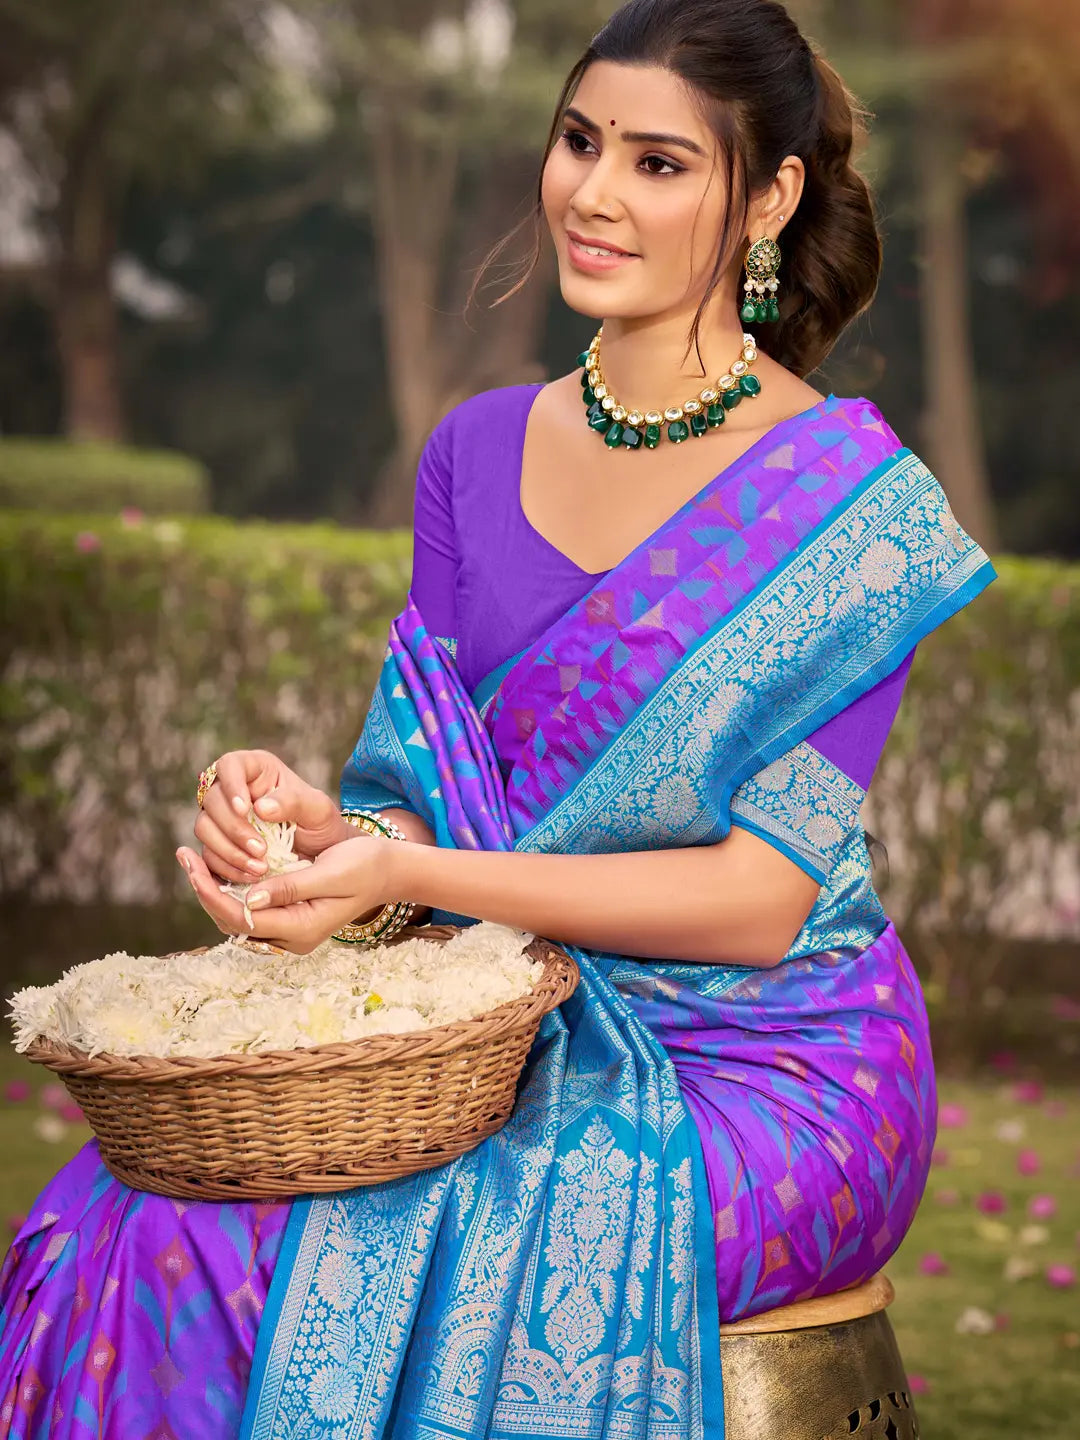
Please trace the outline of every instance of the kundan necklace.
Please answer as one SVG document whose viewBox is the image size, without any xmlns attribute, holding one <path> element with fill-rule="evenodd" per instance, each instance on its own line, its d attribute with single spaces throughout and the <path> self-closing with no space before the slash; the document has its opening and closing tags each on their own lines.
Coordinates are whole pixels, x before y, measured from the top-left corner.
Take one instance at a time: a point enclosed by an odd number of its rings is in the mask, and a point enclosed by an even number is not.
<svg viewBox="0 0 1080 1440">
<path fill-rule="evenodd" d="M 611 448 L 656 448 L 662 428 L 666 424 L 668 439 L 677 445 L 692 435 L 699 437 L 724 422 L 728 410 L 735 408 L 744 397 L 756 398 L 761 392 L 761 381 L 749 372 L 758 354 L 754 336 L 744 333 L 742 355 L 716 381 L 680 406 L 644 411 L 628 409 L 617 401 L 604 380 L 600 359 L 601 324 L 588 349 L 578 356 L 578 364 L 583 367 L 582 382 L 587 422 Z"/>
</svg>

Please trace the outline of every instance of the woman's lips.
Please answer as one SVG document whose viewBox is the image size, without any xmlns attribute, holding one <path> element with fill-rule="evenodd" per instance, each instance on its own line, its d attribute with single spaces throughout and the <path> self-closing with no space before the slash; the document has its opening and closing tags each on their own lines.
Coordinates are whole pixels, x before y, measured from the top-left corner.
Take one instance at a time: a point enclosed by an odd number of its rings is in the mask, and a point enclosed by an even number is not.
<svg viewBox="0 0 1080 1440">
<path fill-rule="evenodd" d="M 568 235 L 567 240 L 568 259 L 574 267 L 586 273 L 594 274 L 614 270 L 640 257 L 631 254 L 613 253 L 598 255 L 588 253 L 580 243 Z"/>
</svg>

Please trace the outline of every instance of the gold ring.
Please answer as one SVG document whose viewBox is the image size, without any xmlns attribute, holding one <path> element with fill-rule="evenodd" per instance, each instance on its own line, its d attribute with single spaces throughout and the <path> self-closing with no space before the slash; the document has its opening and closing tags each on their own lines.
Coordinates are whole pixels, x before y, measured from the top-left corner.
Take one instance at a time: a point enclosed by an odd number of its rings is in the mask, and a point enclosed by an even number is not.
<svg viewBox="0 0 1080 1440">
<path fill-rule="evenodd" d="M 217 761 L 214 761 L 208 768 L 201 772 L 198 778 L 197 791 L 196 795 L 198 807 L 203 808 L 206 795 L 210 787 L 216 782 Z"/>
</svg>

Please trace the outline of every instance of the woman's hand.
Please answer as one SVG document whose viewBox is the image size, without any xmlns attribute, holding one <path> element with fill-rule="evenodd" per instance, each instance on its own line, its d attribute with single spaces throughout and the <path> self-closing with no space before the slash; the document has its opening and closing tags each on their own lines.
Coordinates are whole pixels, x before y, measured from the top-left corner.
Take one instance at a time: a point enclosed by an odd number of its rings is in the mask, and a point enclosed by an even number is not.
<svg viewBox="0 0 1080 1440">
<path fill-rule="evenodd" d="M 391 848 L 402 843 L 380 836 L 357 835 L 322 850 L 311 866 L 270 878 L 247 894 L 247 903 L 255 924 L 248 926 L 240 902 L 224 894 L 204 861 L 190 848 L 178 852 L 201 905 L 225 934 L 247 934 L 304 955 L 360 914 L 382 906 L 389 898 Z"/>
<path fill-rule="evenodd" d="M 236 883 L 250 883 L 266 874 L 265 844 L 246 818 L 252 809 L 262 820 L 295 823 L 294 850 L 301 857 L 310 859 L 357 832 L 342 819 L 335 800 L 306 782 L 274 755 L 262 749 L 227 752 L 217 762 L 216 781 L 207 791 L 193 831 L 202 845 L 207 868 L 221 879 Z"/>
</svg>

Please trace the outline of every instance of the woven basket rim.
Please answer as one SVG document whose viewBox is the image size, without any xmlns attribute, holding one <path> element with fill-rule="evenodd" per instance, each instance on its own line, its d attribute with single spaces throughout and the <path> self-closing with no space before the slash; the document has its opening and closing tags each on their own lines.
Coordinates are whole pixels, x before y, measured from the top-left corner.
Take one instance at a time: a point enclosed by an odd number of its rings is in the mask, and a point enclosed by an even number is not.
<svg viewBox="0 0 1080 1440">
<path fill-rule="evenodd" d="M 378 1033 L 353 1041 L 287 1049 L 215 1056 L 120 1056 L 104 1051 L 94 1056 L 65 1042 L 35 1040 L 23 1053 L 25 1058 L 62 1074 L 69 1071 L 85 1078 L 92 1076 L 105 1080 L 165 1084 L 212 1075 L 242 1074 L 254 1078 L 261 1073 L 279 1075 L 287 1071 L 315 1073 L 349 1063 L 353 1065 L 374 1064 L 432 1054 L 444 1055 L 475 1044 L 491 1031 L 515 1030 L 538 1024 L 540 1017 L 564 1002 L 575 990 L 581 974 L 575 960 L 557 943 L 536 935 L 523 951 L 544 962 L 544 973 L 529 991 L 479 1015 L 420 1030 Z M 444 944 L 465 926 L 406 926 L 391 943 L 418 937 Z M 213 947 L 205 946 L 173 954 L 200 954 Z"/>
</svg>

